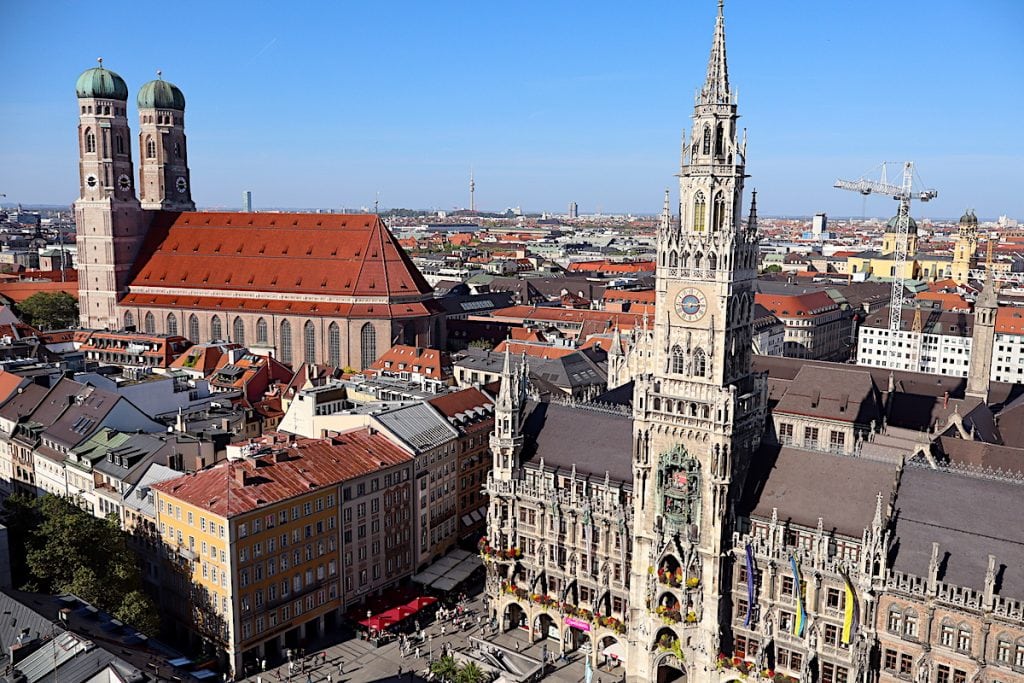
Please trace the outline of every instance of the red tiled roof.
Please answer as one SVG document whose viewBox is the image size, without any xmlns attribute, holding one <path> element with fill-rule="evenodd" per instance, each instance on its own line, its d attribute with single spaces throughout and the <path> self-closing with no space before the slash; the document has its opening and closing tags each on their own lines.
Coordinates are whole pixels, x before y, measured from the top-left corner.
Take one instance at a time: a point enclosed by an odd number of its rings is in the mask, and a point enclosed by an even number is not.
<svg viewBox="0 0 1024 683">
<path fill-rule="evenodd" d="M 925 291 L 917 294 L 915 298 L 922 301 L 938 301 L 944 310 L 971 310 L 971 305 L 961 296 L 955 293 L 932 291 Z"/>
<path fill-rule="evenodd" d="M 653 272 L 656 268 L 654 261 L 618 262 L 613 262 L 605 260 L 598 261 L 585 261 L 569 263 L 568 272 L 591 272 L 622 273 Z"/>
<path fill-rule="evenodd" d="M 427 294 L 432 290 L 378 215 L 268 213 L 160 212 L 156 215 L 140 257 L 131 288 L 159 288 L 173 296 L 176 289 L 227 290 L 239 292 L 367 297 L 402 297 Z M 163 301 L 155 305 L 199 307 L 189 302 L 197 298 L 190 295 L 177 304 Z M 146 297 L 136 291 L 128 296 L 144 298 L 129 303 L 150 304 Z"/>
<path fill-rule="evenodd" d="M 1004 307 L 997 309 L 996 324 L 996 332 L 1005 334 L 1024 335 L 1024 308 L 1016 307 Z"/>
<path fill-rule="evenodd" d="M 451 418 L 470 410 L 493 404 L 493 400 L 477 388 L 471 387 L 432 398 L 427 401 L 446 417 Z"/>
<path fill-rule="evenodd" d="M 494 353 L 504 353 L 507 347 L 514 355 L 519 355 L 524 353 L 528 356 L 545 359 L 553 359 L 571 355 L 576 352 L 575 349 L 551 346 L 540 344 L 522 343 L 514 341 L 504 341 L 495 347 Z"/>
<path fill-rule="evenodd" d="M 515 327 L 511 329 L 511 339 L 517 341 L 533 341 L 542 342 L 546 340 L 543 334 L 538 330 L 526 327 Z"/>
<path fill-rule="evenodd" d="M 626 301 L 640 303 L 651 304 L 655 304 L 655 290 L 651 289 L 647 290 L 624 290 L 606 289 L 603 296 L 605 301 Z"/>
<path fill-rule="evenodd" d="M 326 487 L 410 461 L 412 457 L 381 434 L 367 429 L 360 429 L 342 433 L 329 439 L 309 439 L 273 432 L 244 443 L 263 445 L 272 452 L 259 458 L 260 467 L 254 459 L 228 461 L 204 470 L 152 485 L 163 494 L 224 517 L 233 517 L 307 493 L 314 489 Z M 273 452 L 285 454 L 283 461 L 277 462 Z"/>
<path fill-rule="evenodd" d="M 77 300 L 78 296 L 78 280 L 66 282 L 54 281 L 23 281 L 7 282 L 0 284 L 0 294 L 16 303 L 21 303 L 36 293 L 55 293 L 62 292 L 70 295 Z"/>
<path fill-rule="evenodd" d="M 809 318 L 823 312 L 837 308 L 837 304 L 827 293 L 819 291 L 795 295 L 780 295 L 759 293 L 755 293 L 755 302 L 763 306 L 781 319 L 788 318 Z"/>
<path fill-rule="evenodd" d="M 405 371 L 413 371 L 413 366 L 419 366 L 420 370 L 415 371 L 432 378 L 441 379 L 451 376 L 452 364 L 448 354 L 440 350 L 402 345 L 394 345 L 382 354 L 370 367 L 367 372 L 371 373 L 384 371 L 388 372 Z"/>
<path fill-rule="evenodd" d="M 4 371 L 0 371 L 0 403 L 4 402 L 15 393 L 20 385 L 27 380 L 19 375 Z"/>
<path fill-rule="evenodd" d="M 171 363 L 170 368 L 180 369 L 184 368 L 201 372 L 205 376 L 221 365 L 222 358 L 226 360 L 226 352 L 230 349 L 243 348 L 236 343 L 206 343 L 192 346 L 187 352 L 180 356 Z"/>
</svg>

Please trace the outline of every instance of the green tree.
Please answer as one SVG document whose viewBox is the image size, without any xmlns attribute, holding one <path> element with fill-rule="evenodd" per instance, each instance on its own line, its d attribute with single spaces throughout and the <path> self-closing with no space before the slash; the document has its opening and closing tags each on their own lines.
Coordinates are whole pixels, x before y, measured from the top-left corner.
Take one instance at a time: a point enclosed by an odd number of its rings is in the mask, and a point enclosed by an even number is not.
<svg viewBox="0 0 1024 683">
<path fill-rule="evenodd" d="M 26 558 L 28 572 L 40 590 L 53 593 L 72 593 L 101 609 L 114 614 L 148 634 L 155 634 L 158 627 L 155 607 L 141 591 L 142 580 L 134 553 L 127 545 L 127 535 L 120 527 L 116 516 L 100 519 L 81 509 L 68 498 L 48 495 L 38 500 L 39 523 L 29 534 Z"/>
<path fill-rule="evenodd" d="M 776 273 L 782 271 L 782 267 L 777 264 L 773 264 L 766 267 L 762 272 L 767 273 Z"/>
<path fill-rule="evenodd" d="M 152 636 L 159 632 L 160 622 L 156 606 L 147 594 L 139 590 L 132 590 L 124 595 L 120 605 L 115 612 L 115 616 L 124 623 L 130 624 L 147 635 Z"/>
<path fill-rule="evenodd" d="M 477 339 L 469 342 L 468 347 L 471 348 L 485 350 L 491 350 L 494 348 L 494 344 L 490 340 L 482 339 Z"/>
<path fill-rule="evenodd" d="M 457 683 L 487 683 L 492 677 L 474 662 L 467 662 L 460 668 L 456 677 Z"/>
<path fill-rule="evenodd" d="M 77 299 L 64 292 L 39 292 L 29 297 L 19 304 L 17 308 L 25 322 L 41 329 L 46 330 L 65 328 L 71 326 L 77 321 L 79 313 Z"/>
<path fill-rule="evenodd" d="M 457 678 L 459 671 L 457 664 L 452 656 L 444 656 L 430 664 L 430 671 L 441 681 L 445 683 L 453 683 Z"/>
</svg>

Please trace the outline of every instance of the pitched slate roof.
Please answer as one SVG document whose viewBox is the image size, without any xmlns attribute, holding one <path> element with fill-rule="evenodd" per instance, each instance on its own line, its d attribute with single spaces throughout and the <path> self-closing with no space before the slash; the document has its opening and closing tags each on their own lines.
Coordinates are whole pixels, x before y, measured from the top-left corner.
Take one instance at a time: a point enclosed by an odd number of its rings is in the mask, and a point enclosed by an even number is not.
<svg viewBox="0 0 1024 683">
<path fill-rule="evenodd" d="M 574 406 L 552 402 L 529 402 L 523 429 L 525 438 L 522 461 L 539 465 L 542 458 L 546 467 L 557 467 L 569 472 L 575 464 L 577 473 L 603 478 L 607 472 L 610 479 L 632 486 L 632 420 L 629 414 L 587 405 Z"/>
<path fill-rule="evenodd" d="M 841 366 L 833 368 L 825 368 L 805 364 L 794 379 L 786 388 L 784 394 L 775 407 L 775 412 L 867 425 L 881 418 L 878 403 L 875 399 L 874 385 L 870 373 L 863 370 Z"/>
<path fill-rule="evenodd" d="M 1024 599 L 1024 527 L 1021 523 L 1021 502 L 1024 498 L 1024 484 L 981 478 L 914 466 L 904 471 L 896 504 L 895 544 L 897 549 L 894 569 L 923 577 L 927 576 L 933 541 L 939 543 L 940 580 L 977 590 L 983 590 L 988 554 L 995 555 L 997 570 L 1001 576 L 999 595 L 1019 600 Z"/>
<path fill-rule="evenodd" d="M 877 495 L 881 493 L 886 500 L 895 488 L 898 465 L 860 458 L 785 447 L 780 449 L 771 469 L 759 480 L 753 473 L 748 479 L 748 490 L 760 488 L 747 499 L 751 516 L 768 519 L 776 507 L 780 522 L 790 521 L 801 526 L 815 528 L 820 516 L 826 531 L 834 530 L 845 537 L 861 538 L 864 529 L 872 523 Z M 757 455 L 758 460 L 769 461 L 775 449 L 765 446 Z"/>
</svg>

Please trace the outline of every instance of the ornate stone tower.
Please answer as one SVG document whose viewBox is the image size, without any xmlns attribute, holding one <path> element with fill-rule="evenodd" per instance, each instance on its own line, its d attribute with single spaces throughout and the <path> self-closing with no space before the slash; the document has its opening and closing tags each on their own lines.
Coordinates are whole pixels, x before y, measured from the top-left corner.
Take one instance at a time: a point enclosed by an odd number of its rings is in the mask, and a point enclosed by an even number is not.
<svg viewBox="0 0 1024 683">
<path fill-rule="evenodd" d="M 80 307 L 80 323 L 85 327 L 117 329 L 121 327 L 116 305 L 128 282 L 131 268 L 145 234 L 143 215 L 135 191 L 129 127 L 126 114 L 127 86 L 119 75 L 104 68 L 101 59 L 99 66 L 83 72 L 76 83 L 79 112 L 78 140 L 80 151 L 80 196 L 75 205 L 77 230 Z"/>
<path fill-rule="evenodd" d="M 183 211 L 196 210 L 192 200 L 184 125 L 185 99 L 180 89 L 161 78 L 158 70 L 158 78 L 143 85 L 140 89 L 137 100 L 140 119 L 140 194 L 141 204 L 144 209 Z"/>
<path fill-rule="evenodd" d="M 987 403 L 995 332 L 996 318 L 998 310 L 998 299 L 993 274 L 989 271 L 987 279 L 975 305 L 971 355 L 965 395 L 980 398 Z"/>
<path fill-rule="evenodd" d="M 679 221 L 663 214 L 658 239 L 655 322 L 651 368 L 637 379 L 634 400 L 634 541 L 630 585 L 629 676 L 634 681 L 672 680 L 684 674 L 692 681 L 715 680 L 714 662 L 729 623 L 729 561 L 722 554 L 731 544 L 733 506 L 740 493 L 752 454 L 758 448 L 765 418 L 766 380 L 751 373 L 751 345 L 758 239 L 755 225 L 744 226 L 740 218 L 746 145 L 737 141 L 737 105 L 728 80 L 723 9 L 720 1 L 706 80 L 695 101 L 690 146 L 684 145 L 680 182 Z"/>
<path fill-rule="evenodd" d="M 972 210 L 967 210 L 964 215 L 960 218 L 957 237 L 954 248 L 952 267 L 952 278 L 959 283 L 966 283 L 968 279 L 970 270 L 976 266 L 976 252 L 978 244 L 978 219 Z"/>
</svg>

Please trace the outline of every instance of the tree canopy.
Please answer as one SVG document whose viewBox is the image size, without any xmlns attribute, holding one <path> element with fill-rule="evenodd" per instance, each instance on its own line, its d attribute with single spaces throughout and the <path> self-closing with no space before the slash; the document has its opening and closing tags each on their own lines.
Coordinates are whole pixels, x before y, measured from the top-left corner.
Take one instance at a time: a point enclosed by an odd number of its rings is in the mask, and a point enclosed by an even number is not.
<svg viewBox="0 0 1024 683">
<path fill-rule="evenodd" d="M 127 536 L 114 516 L 104 519 L 98 518 L 81 509 L 68 498 L 48 495 L 38 499 L 23 497 L 5 500 L 6 520 L 18 538 L 24 538 L 26 570 L 30 578 L 27 588 L 52 593 L 71 593 L 151 636 L 159 630 L 159 619 L 153 602 L 141 589 L 142 583 L 136 555 L 127 544 Z"/>
<path fill-rule="evenodd" d="M 78 303 L 75 298 L 64 292 L 39 292 L 29 297 L 16 306 L 23 320 L 27 323 L 43 330 L 66 328 L 76 323 L 79 315 Z"/>
</svg>

